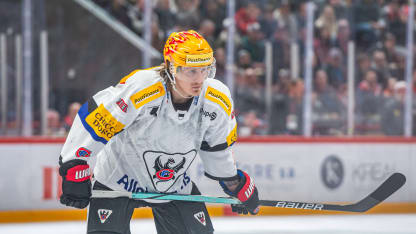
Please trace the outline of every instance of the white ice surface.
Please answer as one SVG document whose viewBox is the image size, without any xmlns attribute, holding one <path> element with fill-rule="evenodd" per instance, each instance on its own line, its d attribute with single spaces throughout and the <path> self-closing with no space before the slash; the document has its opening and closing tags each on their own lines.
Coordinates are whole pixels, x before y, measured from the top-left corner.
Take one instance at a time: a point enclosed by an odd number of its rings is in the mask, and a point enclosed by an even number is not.
<svg viewBox="0 0 416 234">
<path fill-rule="evenodd" d="M 416 234 L 416 214 L 414 215 L 351 215 L 329 216 L 300 216 L 248 217 L 240 218 L 236 217 L 218 218 L 213 218 L 213 222 L 216 234 L 309 234 L 368 234 L 372 233 L 391 234 Z M 0 234 L 21 234 L 25 233 L 36 234 L 63 234 L 86 233 L 86 226 L 85 222 L 55 222 L 51 223 L 34 223 L 12 224 L 0 224 Z M 142 219 L 131 221 L 131 228 L 132 234 L 137 234 L 141 233 L 148 234 L 156 234 L 155 227 L 152 219 Z"/>
</svg>

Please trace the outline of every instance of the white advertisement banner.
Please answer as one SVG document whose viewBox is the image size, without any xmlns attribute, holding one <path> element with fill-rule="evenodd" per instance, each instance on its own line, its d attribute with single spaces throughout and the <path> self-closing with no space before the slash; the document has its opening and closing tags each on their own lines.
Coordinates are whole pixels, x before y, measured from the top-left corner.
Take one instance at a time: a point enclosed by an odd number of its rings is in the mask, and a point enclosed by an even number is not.
<svg viewBox="0 0 416 234">
<path fill-rule="evenodd" d="M 416 171 L 411 169 L 416 167 L 416 145 L 409 143 L 323 143 L 315 142 L 311 143 L 239 143 L 234 146 L 234 154 L 238 167 L 253 176 L 261 199 L 320 202 L 347 202 L 358 201 L 373 191 L 394 172 L 400 172 L 407 176 L 407 182 L 399 191 L 391 196 L 387 201 L 402 202 L 416 202 Z M 60 185 L 61 181 L 58 171 L 58 161 L 62 143 L 33 143 L 29 144 L 7 143 L 0 143 L 0 149 L 2 160 L 0 167 L 0 210 L 57 209 L 66 208 L 57 201 L 61 192 Z M 224 195 L 218 183 L 205 177 L 202 163 L 198 158 L 188 172 L 203 194 L 218 195 Z"/>
</svg>

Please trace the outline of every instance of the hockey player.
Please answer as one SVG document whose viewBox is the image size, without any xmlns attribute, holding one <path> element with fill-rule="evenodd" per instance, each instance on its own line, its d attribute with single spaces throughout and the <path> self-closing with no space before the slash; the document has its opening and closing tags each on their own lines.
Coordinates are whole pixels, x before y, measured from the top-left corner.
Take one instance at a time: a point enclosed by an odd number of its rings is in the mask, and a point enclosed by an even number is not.
<svg viewBox="0 0 416 234">
<path fill-rule="evenodd" d="M 249 175 L 243 171 L 237 169 L 232 154 L 232 146 L 236 139 L 237 127 L 233 109 L 233 104 L 229 90 L 224 84 L 215 79 L 215 62 L 213 51 L 205 39 L 194 30 L 171 33 L 164 47 L 164 64 L 159 67 L 134 71 L 124 78 L 114 87 L 110 87 L 99 92 L 86 102 L 79 111 L 63 147 L 59 161 L 59 173 L 63 177 L 61 203 L 70 206 L 83 209 L 89 204 L 87 233 L 130 233 L 129 224 L 134 208 L 150 206 L 153 212 L 157 232 L 181 234 L 192 233 L 213 233 L 212 223 L 204 203 L 176 201 L 162 202 L 155 200 L 137 201 L 125 197 L 113 198 L 91 198 L 91 190 L 110 190 L 134 192 L 150 192 L 192 194 L 201 194 L 186 172 L 198 154 L 204 166 L 206 176 L 219 182 L 225 193 L 238 198 L 244 204 L 232 207 L 234 212 L 256 214 L 258 210 L 258 191 Z M 94 155 L 98 155 L 91 187 L 89 160 Z"/>
</svg>

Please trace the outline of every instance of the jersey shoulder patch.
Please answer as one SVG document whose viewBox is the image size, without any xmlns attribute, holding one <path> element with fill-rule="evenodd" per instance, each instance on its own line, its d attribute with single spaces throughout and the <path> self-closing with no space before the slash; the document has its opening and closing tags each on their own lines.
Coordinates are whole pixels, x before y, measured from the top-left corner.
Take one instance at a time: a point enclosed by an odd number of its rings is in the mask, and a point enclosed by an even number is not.
<svg viewBox="0 0 416 234">
<path fill-rule="evenodd" d="M 121 131 L 125 126 L 123 123 L 116 119 L 116 117 L 112 115 L 110 111 L 101 104 L 98 107 L 93 99 L 91 99 L 83 105 L 80 109 L 78 113 L 80 119 L 85 129 L 89 132 L 93 139 L 104 144 L 105 144 L 115 135 Z"/>
<path fill-rule="evenodd" d="M 204 96 L 204 98 L 210 101 L 219 105 L 226 113 L 229 117 L 231 115 L 233 107 L 232 106 L 232 102 L 230 97 L 230 93 L 227 87 L 219 81 L 210 81 L 206 89 Z"/>
<path fill-rule="evenodd" d="M 130 98 L 131 101 L 136 109 L 137 109 L 146 104 L 161 97 L 165 95 L 166 91 L 164 86 L 161 81 L 159 81 L 155 83 L 142 89 L 139 89 L 139 91 L 133 94 Z"/>
</svg>

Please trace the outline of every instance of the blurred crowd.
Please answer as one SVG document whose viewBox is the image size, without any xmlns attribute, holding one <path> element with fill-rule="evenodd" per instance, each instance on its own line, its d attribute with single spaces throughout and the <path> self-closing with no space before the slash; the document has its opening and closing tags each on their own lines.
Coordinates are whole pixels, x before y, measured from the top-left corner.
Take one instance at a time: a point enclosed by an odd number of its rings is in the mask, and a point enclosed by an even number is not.
<svg viewBox="0 0 416 234">
<path fill-rule="evenodd" d="M 355 135 L 403 135 L 404 131 L 405 60 L 406 26 L 408 15 L 408 2 L 403 0 L 356 0 L 321 0 L 314 2 L 316 6 L 314 21 L 313 60 L 312 129 L 313 135 L 343 135 L 347 133 L 347 59 L 348 41 L 355 41 L 355 73 L 354 77 L 355 95 Z M 304 84 L 303 78 L 306 31 L 306 1 L 272 0 L 249 1 L 236 1 L 236 10 L 235 19 L 237 30 L 235 37 L 235 91 L 234 100 L 238 118 L 240 135 L 263 135 L 268 134 L 289 135 L 299 135 L 303 133 L 303 106 Z M 217 64 L 217 78 L 224 81 L 227 32 L 227 0 L 159 0 L 154 2 L 152 20 L 152 44 L 157 50 L 162 50 L 164 41 L 172 31 L 195 29 L 203 35 L 214 48 Z M 143 35 L 143 18 L 144 0 L 93 0 L 99 5 L 139 35 Z M 270 42 L 272 46 L 273 62 L 273 98 L 270 116 L 266 116 L 265 89 L 265 42 Z M 295 44 L 299 49 L 299 73 L 295 78 L 290 69 L 292 56 L 291 47 Z"/>
<path fill-rule="evenodd" d="M 313 25 L 314 29 L 313 54 L 312 135 L 347 135 L 347 105 L 348 101 L 347 76 L 348 43 L 352 40 L 355 44 L 355 62 L 354 81 L 355 117 L 354 135 L 404 135 L 404 98 L 406 90 L 405 78 L 407 21 L 409 12 L 408 1 L 404 0 L 316 0 Z M 236 0 L 235 22 L 236 26 L 234 63 L 234 101 L 240 136 L 273 134 L 278 135 L 303 135 L 304 72 L 305 44 L 306 36 L 306 0 Z M 152 39 L 152 46 L 161 52 L 166 39 L 171 32 L 192 29 L 201 33 L 213 47 L 217 65 L 217 79 L 225 81 L 227 27 L 230 22 L 227 16 L 227 0 L 154 0 L 151 19 Z M 144 0 L 91 0 L 138 35 L 143 37 L 144 27 Z M 268 117 L 266 113 L 265 83 L 266 65 L 266 42 L 271 45 L 272 61 L 272 107 Z M 64 112 L 51 110 L 49 117 L 57 120 L 56 128 L 59 133 L 64 132 L 69 128 L 74 113 L 71 108 Z M 296 57 L 293 50 L 294 46 L 299 49 Z M 299 71 L 293 72 L 294 62 Z M 414 82 L 416 82 L 416 72 L 413 72 Z M 80 106 L 72 104 L 74 110 Z M 113 77 L 115 81 L 121 77 Z"/>
</svg>

